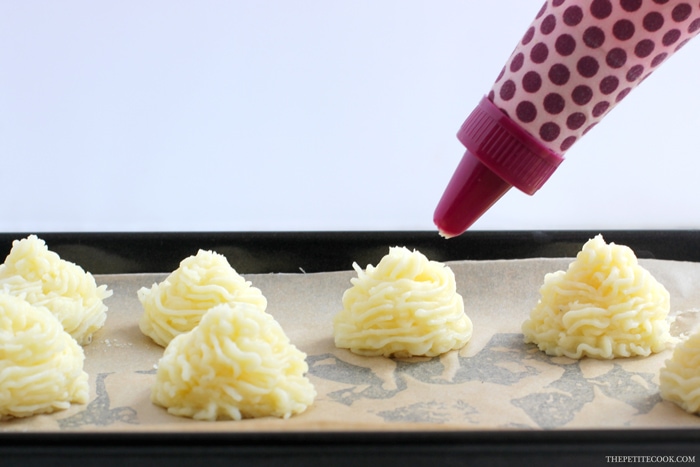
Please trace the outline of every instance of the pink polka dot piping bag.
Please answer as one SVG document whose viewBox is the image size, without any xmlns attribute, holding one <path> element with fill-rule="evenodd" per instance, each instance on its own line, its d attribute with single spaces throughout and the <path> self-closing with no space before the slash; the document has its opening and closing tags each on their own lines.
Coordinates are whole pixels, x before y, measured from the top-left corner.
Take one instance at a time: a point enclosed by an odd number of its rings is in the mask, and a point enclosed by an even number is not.
<svg viewBox="0 0 700 467">
<path fill-rule="evenodd" d="M 456 136 L 467 149 L 435 210 L 434 222 L 443 236 L 450 237 L 462 234 L 513 186 L 531 196 L 545 183 L 563 160 L 566 151 L 596 125 L 641 82 L 700 31 L 700 3 L 668 0 L 598 0 L 586 1 L 548 0 L 540 10 L 502 69 L 492 88 L 463 123 Z"/>
</svg>

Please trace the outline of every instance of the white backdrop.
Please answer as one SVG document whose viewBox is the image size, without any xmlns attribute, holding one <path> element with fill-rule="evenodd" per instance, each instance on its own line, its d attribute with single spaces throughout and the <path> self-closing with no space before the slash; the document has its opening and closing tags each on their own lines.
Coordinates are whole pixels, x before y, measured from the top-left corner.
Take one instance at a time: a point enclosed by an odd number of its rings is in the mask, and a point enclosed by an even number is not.
<svg viewBox="0 0 700 467">
<path fill-rule="evenodd" d="M 432 213 L 464 150 L 454 135 L 464 119 L 489 87 L 542 4 L 541 0 L 482 2 L 462 0 L 112 0 L 0 0 L 0 152 L 3 162 L 0 231 L 407 230 L 433 230 Z M 650 77 L 566 155 L 567 160 L 534 198 L 513 189 L 473 226 L 473 230 L 648 228 L 700 228 L 699 146 L 700 118 L 700 39 L 693 40 Z"/>
</svg>

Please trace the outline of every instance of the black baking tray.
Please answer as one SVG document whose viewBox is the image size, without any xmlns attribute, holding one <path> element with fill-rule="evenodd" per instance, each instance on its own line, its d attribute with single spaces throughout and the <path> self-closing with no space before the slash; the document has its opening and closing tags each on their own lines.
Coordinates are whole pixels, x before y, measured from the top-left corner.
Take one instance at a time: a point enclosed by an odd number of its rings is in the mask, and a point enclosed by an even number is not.
<svg viewBox="0 0 700 467">
<path fill-rule="evenodd" d="M 626 430 L 513 430 L 402 432 L 349 432 L 193 433 L 180 432 L 144 433 L 0 433 L 0 466 L 48 466 L 59 465 L 100 466 L 181 466 L 185 465 L 220 466 L 297 466 L 318 465 L 339 466 L 375 465 L 402 466 L 597 465 L 621 463 L 693 464 L 700 461 L 700 430 L 682 429 L 636 429 Z M 239 273 L 287 273 L 350 270 L 354 261 L 361 265 L 376 264 L 392 245 L 417 249 L 436 261 L 512 259 L 543 257 L 574 257 L 585 241 L 601 232 L 606 241 L 630 246 L 638 257 L 700 262 L 700 230 L 657 230 L 613 231 L 470 231 L 449 241 L 430 231 L 291 232 L 197 232 L 35 233 L 63 258 L 76 263 L 95 274 L 170 272 L 177 268 L 180 261 L 200 249 L 213 250 L 226 256 Z M 0 255 L 8 254 L 13 240 L 25 237 L 30 233 L 0 233 Z"/>
</svg>

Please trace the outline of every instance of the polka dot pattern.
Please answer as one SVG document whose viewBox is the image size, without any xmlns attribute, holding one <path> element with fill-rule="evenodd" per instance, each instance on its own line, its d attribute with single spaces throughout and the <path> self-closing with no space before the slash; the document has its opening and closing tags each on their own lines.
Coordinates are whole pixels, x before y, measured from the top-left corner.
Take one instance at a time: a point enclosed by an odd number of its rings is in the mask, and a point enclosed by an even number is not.
<svg viewBox="0 0 700 467">
<path fill-rule="evenodd" d="M 588 2 L 575 2 L 568 0 L 548 0 L 539 11 L 501 72 L 488 96 L 491 101 L 530 133 L 538 137 L 549 150 L 562 154 L 591 129 L 618 103 L 667 59 L 700 32 L 700 1 L 592 0 Z"/>
</svg>

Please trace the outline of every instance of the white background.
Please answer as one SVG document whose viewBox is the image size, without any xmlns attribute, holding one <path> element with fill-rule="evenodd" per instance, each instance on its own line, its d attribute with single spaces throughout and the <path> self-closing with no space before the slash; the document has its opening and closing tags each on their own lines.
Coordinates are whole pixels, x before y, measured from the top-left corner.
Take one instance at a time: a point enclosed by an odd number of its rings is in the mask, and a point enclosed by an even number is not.
<svg viewBox="0 0 700 467">
<path fill-rule="evenodd" d="M 0 231 L 166 231 L 433 230 L 432 213 L 464 150 L 454 135 L 464 119 L 486 92 L 543 2 L 539 1 L 397 0 L 113 0 L 0 0 L 0 154 L 2 161 Z M 566 161 L 534 198 L 513 189 L 473 226 L 472 230 L 700 228 L 699 140 L 700 128 L 700 38 L 677 53 L 566 154 Z"/>
</svg>

